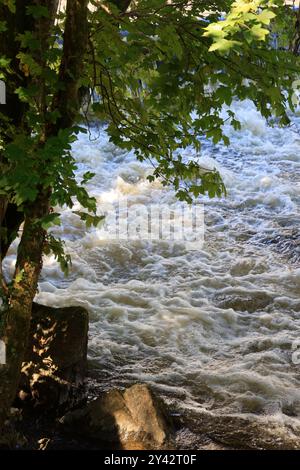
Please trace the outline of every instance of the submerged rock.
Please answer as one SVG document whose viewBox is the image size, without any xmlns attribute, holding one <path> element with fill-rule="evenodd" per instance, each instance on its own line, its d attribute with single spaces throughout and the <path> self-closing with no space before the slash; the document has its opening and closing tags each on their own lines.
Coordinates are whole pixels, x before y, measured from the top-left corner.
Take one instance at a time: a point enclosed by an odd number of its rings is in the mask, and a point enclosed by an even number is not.
<svg viewBox="0 0 300 470">
<path fill-rule="evenodd" d="M 249 295 L 221 294 L 217 294 L 215 297 L 218 307 L 225 309 L 231 308 L 236 311 L 246 311 L 250 313 L 255 312 L 259 310 L 263 310 L 269 305 L 273 302 L 273 298 L 264 292 L 255 292 L 253 293 L 249 293 Z"/>
<path fill-rule="evenodd" d="M 36 407 L 46 407 L 52 409 L 65 405 L 73 405 L 81 399 L 86 370 L 88 329 L 88 314 L 86 310 L 80 307 L 54 308 L 33 304 L 31 327 L 28 346 L 23 364 L 18 396 L 19 399 Z"/>
<path fill-rule="evenodd" d="M 124 391 L 117 390 L 113 390 L 106 393 L 86 406 L 85 408 L 67 413 L 60 421 L 64 428 L 74 433 L 74 429 L 81 435 L 104 442 L 110 442 L 118 445 L 124 449 L 149 449 L 162 448 L 169 440 L 171 433 L 171 425 L 161 402 L 146 385 L 141 384 L 137 384 L 132 386 Z"/>
<path fill-rule="evenodd" d="M 299 264 L 300 260 L 300 234 L 298 229 L 287 229 L 282 231 L 282 233 L 265 237 L 260 241 L 271 246 L 278 252 L 289 259 L 291 263 Z"/>
<path fill-rule="evenodd" d="M 291 426 L 284 424 L 284 418 L 280 424 L 275 417 L 270 416 L 246 415 L 213 415 L 209 413 L 202 413 L 201 418 L 197 420 L 197 425 L 193 428 L 195 432 L 205 432 L 216 442 L 229 446 L 233 449 L 256 450 L 300 450 L 300 443 L 295 424 L 295 429 Z M 189 423 L 192 429 L 192 423 Z"/>
</svg>

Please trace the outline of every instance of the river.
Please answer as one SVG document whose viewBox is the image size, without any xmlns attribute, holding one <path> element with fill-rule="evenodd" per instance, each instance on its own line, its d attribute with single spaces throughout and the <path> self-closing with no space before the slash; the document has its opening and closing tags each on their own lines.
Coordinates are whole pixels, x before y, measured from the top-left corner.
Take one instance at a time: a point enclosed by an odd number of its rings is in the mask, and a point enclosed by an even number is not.
<svg viewBox="0 0 300 470">
<path fill-rule="evenodd" d="M 51 306 L 81 305 L 90 311 L 89 363 L 92 375 L 98 379 L 101 389 L 138 382 L 150 383 L 175 413 L 190 417 L 194 431 L 205 432 L 228 444 L 255 447 L 300 448 L 300 366 L 296 349 L 298 340 L 300 349 L 300 239 L 299 233 L 300 169 L 300 117 L 293 117 L 293 126 L 287 129 L 269 127 L 251 102 L 246 101 L 232 105 L 243 126 L 239 132 L 225 124 L 225 130 L 231 141 L 229 148 L 203 141 L 201 160 L 206 166 L 218 168 L 227 186 L 228 196 L 221 199 L 203 198 L 206 228 L 204 246 L 191 251 L 181 242 L 133 240 L 116 243 L 111 238 L 109 231 L 102 228 L 86 230 L 79 218 L 68 209 L 63 211 L 62 225 L 53 230 L 66 241 L 67 251 L 72 254 L 73 265 L 69 278 L 64 278 L 52 256 L 45 259 L 37 300 Z M 92 134 L 98 140 L 90 140 L 89 135 L 82 134 L 73 149 L 78 163 L 78 179 L 87 169 L 97 173 L 87 187 L 96 198 L 100 213 L 104 203 L 124 199 L 144 205 L 163 203 L 172 207 L 177 205 L 173 190 L 164 187 L 158 182 L 150 183 L 145 179 L 151 168 L 137 161 L 133 155 L 117 148 L 109 142 L 106 134 L 102 128 Z M 185 157 L 193 158 L 192 150 L 185 150 Z"/>
</svg>

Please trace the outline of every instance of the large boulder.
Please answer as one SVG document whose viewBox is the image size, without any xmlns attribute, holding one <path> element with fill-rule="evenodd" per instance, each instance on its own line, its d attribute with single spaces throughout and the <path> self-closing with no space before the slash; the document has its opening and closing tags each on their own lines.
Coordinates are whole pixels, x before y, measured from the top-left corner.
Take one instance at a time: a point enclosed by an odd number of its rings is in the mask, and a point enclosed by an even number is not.
<svg viewBox="0 0 300 470">
<path fill-rule="evenodd" d="M 88 404 L 85 408 L 69 412 L 60 421 L 65 429 L 73 433 L 74 431 L 87 438 L 95 439 L 101 442 L 113 443 L 123 449 L 155 449 L 164 447 L 170 441 L 171 429 L 170 419 L 166 415 L 164 407 L 162 403 L 145 384 L 137 384 L 132 386 L 124 391 L 116 390 L 109 391 L 102 396 Z"/>
<path fill-rule="evenodd" d="M 19 399 L 36 407 L 45 407 L 49 409 L 56 409 L 67 404 L 72 406 L 82 397 L 83 387 L 86 370 L 88 330 L 88 312 L 82 307 L 55 308 L 34 304 L 32 311 L 32 319 L 28 346 L 23 364 L 18 396 Z"/>
</svg>

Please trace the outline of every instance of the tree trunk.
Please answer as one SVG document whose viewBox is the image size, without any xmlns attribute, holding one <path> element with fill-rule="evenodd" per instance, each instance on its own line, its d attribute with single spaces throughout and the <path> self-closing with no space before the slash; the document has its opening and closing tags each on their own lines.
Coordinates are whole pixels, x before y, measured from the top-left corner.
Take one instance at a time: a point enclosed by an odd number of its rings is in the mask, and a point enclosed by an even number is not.
<svg viewBox="0 0 300 470">
<path fill-rule="evenodd" d="M 1 366 L 0 371 L 0 429 L 4 422 L 9 408 L 15 397 L 19 381 L 20 373 L 23 357 L 27 344 L 30 324 L 32 303 L 36 292 L 38 280 L 41 268 L 42 254 L 45 234 L 42 228 L 37 224 L 37 220 L 49 213 L 49 194 L 41 194 L 35 203 L 29 210 L 25 220 L 23 234 L 19 245 L 14 280 L 8 306 L 1 314 L 2 333 L 1 335 L 2 339 L 6 345 L 6 364 Z"/>
<path fill-rule="evenodd" d="M 18 250 L 13 286 L 7 297 L 7 307 L 0 315 L 0 337 L 6 343 L 6 365 L 0 367 L 0 433 L 12 402 L 15 397 L 19 381 L 21 367 L 28 339 L 32 304 L 37 288 L 38 280 L 42 264 L 42 258 L 45 233 L 37 221 L 49 213 L 49 202 L 52 189 L 41 191 L 35 202 L 26 207 L 24 228 Z M 64 89 L 57 92 L 53 99 L 52 109 L 58 110 L 60 117 L 57 122 L 46 127 L 41 143 L 50 136 L 55 136 L 60 129 L 67 128 L 73 125 L 79 109 L 78 93 L 79 81 L 82 76 L 84 59 L 86 53 L 88 28 L 87 26 L 88 0 L 68 0 L 67 5 L 63 55 L 59 77 Z M 6 201 L 1 201 L 0 214 L 4 221 L 7 205 Z M 56 0 L 44 0 L 44 5 L 55 8 Z M 17 11 L 21 4 L 17 2 Z M 47 122 L 46 114 L 43 121 Z M 21 9 L 25 16 L 24 8 Z"/>
<path fill-rule="evenodd" d="M 8 126 L 3 125 L 2 130 L 2 137 L 5 144 L 10 141 L 10 132 L 9 127 L 12 125 L 19 129 L 23 128 L 23 118 L 26 111 L 26 104 L 20 101 L 18 96 L 15 92 L 15 89 L 22 86 L 26 86 L 27 79 L 22 74 L 19 68 L 19 60 L 16 58 L 19 51 L 19 45 L 17 41 L 18 34 L 23 34 L 25 30 L 30 30 L 34 27 L 30 18 L 26 13 L 26 9 L 30 2 L 29 0 L 16 0 L 16 14 L 12 13 L 7 6 L 0 5 L 0 20 L 6 22 L 7 30 L 0 34 L 0 55 L 7 57 L 10 61 L 10 65 L 12 72 L 6 78 L 6 105 L 1 105 L 1 112 L 8 120 Z M 23 219 L 19 211 L 18 217 L 15 221 L 16 207 L 11 204 L 8 204 L 8 200 L 4 196 L 0 200 L 0 261 L 4 258 L 9 246 L 13 240 L 12 234 L 17 232 Z M 5 162 L 0 151 L 0 171 Z M 5 224 L 9 219 L 9 227 Z"/>
<path fill-rule="evenodd" d="M 88 8 L 88 0 L 68 0 L 66 8 L 66 21 L 64 33 L 64 38 L 63 55 L 60 67 L 59 75 L 59 79 L 63 89 L 58 92 L 53 101 L 53 110 L 59 111 L 60 117 L 54 125 L 50 124 L 46 134 L 50 135 L 56 132 L 60 129 L 68 128 L 72 126 L 78 114 L 80 106 L 79 92 L 80 80 L 83 74 L 85 54 L 86 54 L 88 41 L 88 22 L 87 18 Z"/>
</svg>

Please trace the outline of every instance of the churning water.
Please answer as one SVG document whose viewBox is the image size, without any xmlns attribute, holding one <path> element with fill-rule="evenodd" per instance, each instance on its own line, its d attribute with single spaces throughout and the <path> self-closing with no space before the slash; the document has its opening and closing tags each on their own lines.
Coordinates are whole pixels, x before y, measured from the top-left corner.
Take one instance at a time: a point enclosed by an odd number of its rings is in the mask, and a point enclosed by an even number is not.
<svg viewBox="0 0 300 470">
<path fill-rule="evenodd" d="M 234 109 L 242 123 L 241 132 L 225 127 L 232 143 L 229 147 L 215 146 L 203 141 L 202 160 L 205 165 L 218 168 L 226 183 L 228 194 L 226 198 L 209 200 L 205 198 L 205 243 L 200 250 L 188 251 L 182 242 L 150 241 L 112 242 L 108 232 L 100 228 L 87 231 L 78 217 L 69 210 L 64 211 L 62 225 L 54 231 L 65 240 L 73 259 L 73 267 L 69 280 L 64 278 L 52 257 L 45 259 L 38 301 L 53 306 L 81 305 L 90 311 L 90 338 L 89 349 L 90 367 L 101 383 L 102 388 L 139 382 L 149 383 L 164 397 L 174 411 L 192 417 L 194 430 L 204 431 L 227 443 L 253 447 L 267 447 L 300 448 L 300 368 L 294 349 L 300 341 L 300 260 L 299 212 L 300 194 L 300 135 L 297 131 L 298 117 L 294 117 L 294 125 L 289 129 L 271 128 L 249 101 L 234 104 Z M 145 164 L 138 163 L 133 155 L 116 148 L 110 143 L 104 131 L 100 131 L 99 140 L 91 141 L 83 134 L 73 148 L 79 165 L 78 177 L 88 170 L 98 173 L 89 185 L 90 192 L 97 198 L 100 214 L 102 203 L 124 198 L 133 203 L 150 204 L 162 202 L 175 208 L 177 203 L 172 190 L 145 180 L 151 169 Z"/>
</svg>

